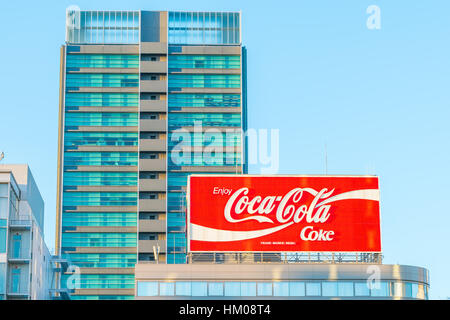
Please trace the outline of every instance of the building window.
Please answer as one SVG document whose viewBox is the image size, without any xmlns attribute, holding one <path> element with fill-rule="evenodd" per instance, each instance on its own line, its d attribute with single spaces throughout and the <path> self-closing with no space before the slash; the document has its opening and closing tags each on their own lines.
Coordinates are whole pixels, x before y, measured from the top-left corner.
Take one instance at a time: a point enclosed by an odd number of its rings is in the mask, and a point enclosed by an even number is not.
<svg viewBox="0 0 450 320">
<path fill-rule="evenodd" d="M 159 119 L 159 115 L 156 113 L 149 113 L 143 112 L 141 113 L 140 114 L 140 119 L 147 119 L 154 120 Z"/>
<path fill-rule="evenodd" d="M 155 261 L 154 254 L 152 253 L 139 253 L 139 260 L 142 261 Z"/>
<path fill-rule="evenodd" d="M 138 282 L 138 286 L 137 291 L 138 296 L 157 296 L 158 294 L 158 282 Z"/>
<path fill-rule="evenodd" d="M 207 295 L 212 296 L 223 296 L 224 294 L 224 286 L 222 282 L 211 282 L 208 284 L 209 294 Z"/>
<path fill-rule="evenodd" d="M 163 296 L 172 296 L 174 295 L 175 283 L 171 282 L 161 282 L 160 285 L 160 295 Z"/>
<path fill-rule="evenodd" d="M 226 282 L 225 285 L 225 296 L 237 296 L 235 297 L 241 296 L 240 283 L 241 282 Z"/>
<path fill-rule="evenodd" d="M 150 152 L 140 152 L 139 157 L 141 159 L 158 159 L 158 153 Z"/>
<path fill-rule="evenodd" d="M 11 292 L 15 293 L 19 293 L 21 288 L 20 287 L 21 270 L 18 268 L 12 270 L 11 280 Z"/>
<path fill-rule="evenodd" d="M 158 194 L 153 192 L 140 192 L 139 197 L 141 199 L 158 199 Z"/>
<path fill-rule="evenodd" d="M 370 291 L 367 283 L 365 282 L 356 282 L 354 283 L 355 291 L 355 296 L 370 296 Z"/>
<path fill-rule="evenodd" d="M 158 174 L 153 172 L 140 172 L 139 174 L 139 178 L 142 179 L 156 179 L 158 178 Z"/>
<path fill-rule="evenodd" d="M 21 257 L 21 242 L 22 238 L 21 234 L 17 233 L 13 235 L 13 242 L 12 240 L 13 246 L 13 258 L 15 258 L 17 259 Z"/>
<path fill-rule="evenodd" d="M 158 139 L 159 135 L 158 133 L 146 132 L 140 132 L 140 139 Z"/>
<path fill-rule="evenodd" d="M 192 292 L 192 296 L 207 296 L 207 283 L 205 282 L 192 282 L 191 288 Z"/>
<path fill-rule="evenodd" d="M 321 294 L 321 286 L 320 282 L 307 282 L 306 285 L 306 296 L 320 296 Z"/>
<path fill-rule="evenodd" d="M 191 296 L 191 282 L 176 282 L 176 295 L 179 296 Z"/>
<path fill-rule="evenodd" d="M 139 240 L 157 240 L 158 238 L 158 237 L 156 233 L 152 233 L 143 232 L 139 233 Z"/>
<path fill-rule="evenodd" d="M 274 296 L 289 296 L 289 282 L 274 282 L 273 287 L 274 292 Z"/>
<path fill-rule="evenodd" d="M 241 282 L 241 296 L 256 296 L 256 282 Z"/>
</svg>

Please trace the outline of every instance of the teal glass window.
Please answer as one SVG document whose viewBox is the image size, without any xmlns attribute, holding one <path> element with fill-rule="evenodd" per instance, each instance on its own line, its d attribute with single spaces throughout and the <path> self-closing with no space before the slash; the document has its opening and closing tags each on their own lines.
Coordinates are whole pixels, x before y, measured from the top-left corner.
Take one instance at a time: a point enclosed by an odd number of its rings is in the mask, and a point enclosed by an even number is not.
<svg viewBox="0 0 450 320">
<path fill-rule="evenodd" d="M 63 192 L 63 206 L 137 206 L 137 192 Z"/>
<path fill-rule="evenodd" d="M 2 300 L 2 296 L 1 295 L 5 294 L 6 284 L 6 263 L 0 263 L 0 300 Z"/>
<path fill-rule="evenodd" d="M 139 74 L 105 74 L 97 73 L 93 74 L 75 73 L 67 73 L 66 78 L 66 87 L 69 91 L 71 88 L 84 87 L 139 87 Z"/>
<path fill-rule="evenodd" d="M 224 69 L 240 69 L 240 56 L 213 55 L 168 55 L 168 61 L 169 73 L 171 68 L 181 69 L 182 68 L 201 68 Z"/>
<path fill-rule="evenodd" d="M 211 296 L 223 296 L 224 294 L 224 286 L 223 282 L 209 282 L 208 285 L 208 295 Z"/>
<path fill-rule="evenodd" d="M 241 282 L 241 296 L 256 296 L 256 282 Z"/>
<path fill-rule="evenodd" d="M 354 296 L 354 293 L 353 282 L 347 282 L 339 281 L 338 284 L 338 296 L 343 297 Z"/>
<path fill-rule="evenodd" d="M 0 227 L 0 253 L 6 253 L 6 247 L 7 241 L 6 243 L 7 235 L 7 228 L 5 227 Z"/>
<path fill-rule="evenodd" d="M 171 129 L 173 129 L 185 126 L 193 126 L 197 125 L 223 127 L 239 127 L 241 124 L 241 114 L 219 113 L 169 113 L 168 117 L 169 127 Z"/>
<path fill-rule="evenodd" d="M 170 153 L 169 164 L 169 169 L 175 166 L 240 166 L 241 160 L 240 153 L 219 153 L 221 152 L 196 153 L 180 152 L 176 151 Z"/>
<path fill-rule="evenodd" d="M 272 290 L 272 283 L 270 282 L 261 282 L 257 284 L 257 295 L 260 296 L 271 296 L 273 295 Z"/>
<path fill-rule="evenodd" d="M 115 226 L 119 227 L 124 226 L 137 226 L 137 216 L 136 212 L 69 212 L 64 212 L 62 222 L 62 227 L 85 226 Z"/>
<path fill-rule="evenodd" d="M 81 146 L 86 145 L 109 146 L 138 146 L 138 132 L 66 132 L 64 139 L 64 146 Z"/>
<path fill-rule="evenodd" d="M 323 296 L 331 296 L 335 297 L 338 296 L 338 285 L 336 281 L 328 281 L 326 282 L 322 282 L 322 292 Z"/>
<path fill-rule="evenodd" d="M 136 233 L 78 233 L 66 232 L 62 234 L 62 247 L 136 247 L 137 242 L 137 238 Z"/>
<path fill-rule="evenodd" d="M 274 296 L 289 296 L 289 282 L 274 282 L 273 285 L 273 290 Z"/>
<path fill-rule="evenodd" d="M 389 283 L 384 281 L 380 281 L 375 283 L 371 289 L 371 296 L 380 297 L 390 296 Z"/>
<path fill-rule="evenodd" d="M 138 107 L 139 103 L 139 95 L 136 93 L 79 93 L 66 93 L 65 98 L 65 105 L 69 107 L 86 106 L 98 107 L 105 106 L 116 107 L 114 106 L 125 107 Z"/>
<path fill-rule="evenodd" d="M 75 44 L 135 44 L 139 43 L 139 11 L 84 11 L 74 10 L 68 12 L 68 21 L 71 21 L 66 25 L 67 33 L 67 42 Z"/>
<path fill-rule="evenodd" d="M 241 145 L 241 132 L 236 132 L 236 129 L 232 129 L 232 132 L 213 132 L 191 133 L 183 131 L 177 132 L 169 132 L 168 148 L 172 148 L 175 146 L 181 147 L 182 146 L 228 146 L 233 147 Z"/>
<path fill-rule="evenodd" d="M 185 282 L 179 281 L 177 282 L 176 283 L 176 295 L 179 296 L 191 296 L 191 282 Z"/>
<path fill-rule="evenodd" d="M 161 297 L 162 296 L 173 296 L 175 291 L 175 283 L 173 282 L 161 282 L 159 288 Z"/>
<path fill-rule="evenodd" d="M 21 274 L 21 269 L 19 268 L 15 269 L 12 269 L 11 274 L 11 285 L 10 283 L 11 288 L 11 292 L 16 293 L 20 293 L 21 291 L 21 280 L 20 282 Z"/>
<path fill-rule="evenodd" d="M 241 296 L 240 287 L 241 289 L 240 282 L 225 282 L 224 291 L 225 296 L 237 296 L 235 297 Z"/>
<path fill-rule="evenodd" d="M 73 172 L 64 172 L 63 185 L 66 186 L 76 186 L 80 185 L 97 186 L 117 185 L 136 186 L 138 179 L 138 172 L 99 172 L 89 171 L 85 172 L 75 171 Z"/>
<path fill-rule="evenodd" d="M 64 152 L 64 165 L 69 166 L 107 166 L 111 165 L 122 166 L 138 166 L 138 152 L 129 153 L 131 152 Z"/>
<path fill-rule="evenodd" d="M 137 55 L 106 54 L 68 54 L 66 61 L 66 66 L 69 70 L 69 68 L 139 68 L 139 56 Z"/>
<path fill-rule="evenodd" d="M 138 113 L 77 113 L 70 112 L 65 114 L 65 123 L 66 127 L 69 126 L 138 126 Z"/>
<path fill-rule="evenodd" d="M 98 253 L 100 254 L 92 253 L 73 253 L 69 254 L 66 254 L 63 256 L 69 258 L 72 264 L 76 265 L 81 268 L 134 268 L 137 261 L 136 254 L 118 254 Z"/>
<path fill-rule="evenodd" d="M 77 289 L 130 289 L 134 288 L 134 275 L 130 274 L 79 274 L 80 280 L 79 285 L 81 286 Z M 61 283 L 65 288 L 68 279 L 71 275 L 62 275 Z"/>
<path fill-rule="evenodd" d="M 306 296 L 321 296 L 321 283 L 319 282 L 307 282 L 306 285 Z"/>
<path fill-rule="evenodd" d="M 168 104 L 169 110 L 176 110 L 182 107 L 241 107 L 241 98 L 239 94 L 195 94 L 173 93 L 168 95 Z"/>
<path fill-rule="evenodd" d="M 137 295 L 140 296 L 156 296 L 159 294 L 158 289 L 158 282 L 139 281 L 137 285 Z"/>
<path fill-rule="evenodd" d="M 207 296 L 208 292 L 207 291 L 207 282 L 192 282 L 191 284 L 192 296 Z"/>
<path fill-rule="evenodd" d="M 289 295 L 292 296 L 305 296 L 305 283 L 303 282 L 290 282 L 289 285 Z"/>
<path fill-rule="evenodd" d="M 370 296 L 370 290 L 368 285 L 367 282 L 355 282 L 354 285 L 355 292 L 355 296 Z"/>
<path fill-rule="evenodd" d="M 235 88 L 240 88 L 241 82 L 241 76 L 233 74 L 231 75 L 200 74 L 169 74 L 168 84 L 169 88 Z"/>
</svg>

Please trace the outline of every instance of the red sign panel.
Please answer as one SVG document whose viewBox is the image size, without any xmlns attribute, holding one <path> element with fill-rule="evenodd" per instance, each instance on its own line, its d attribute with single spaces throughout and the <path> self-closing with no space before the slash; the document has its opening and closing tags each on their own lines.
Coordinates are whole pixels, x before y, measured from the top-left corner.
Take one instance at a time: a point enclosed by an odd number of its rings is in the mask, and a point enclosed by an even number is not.
<svg viewBox="0 0 450 320">
<path fill-rule="evenodd" d="M 299 252 L 303 251 L 324 252 L 381 252 L 378 177 L 368 176 L 265 176 L 239 175 L 234 176 L 200 175 L 191 175 L 188 182 L 188 244 L 190 252 Z"/>
</svg>

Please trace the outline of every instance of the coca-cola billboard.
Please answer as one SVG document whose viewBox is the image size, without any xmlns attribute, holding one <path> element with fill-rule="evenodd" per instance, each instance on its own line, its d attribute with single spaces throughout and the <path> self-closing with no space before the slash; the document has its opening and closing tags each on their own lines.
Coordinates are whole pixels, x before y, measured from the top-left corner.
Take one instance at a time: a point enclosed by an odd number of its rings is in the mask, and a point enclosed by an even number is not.
<svg viewBox="0 0 450 320">
<path fill-rule="evenodd" d="M 190 252 L 300 252 L 304 251 L 323 252 L 381 252 L 378 177 L 370 176 L 265 176 L 243 175 L 190 175 L 188 182 L 187 205 L 188 244 Z"/>
</svg>

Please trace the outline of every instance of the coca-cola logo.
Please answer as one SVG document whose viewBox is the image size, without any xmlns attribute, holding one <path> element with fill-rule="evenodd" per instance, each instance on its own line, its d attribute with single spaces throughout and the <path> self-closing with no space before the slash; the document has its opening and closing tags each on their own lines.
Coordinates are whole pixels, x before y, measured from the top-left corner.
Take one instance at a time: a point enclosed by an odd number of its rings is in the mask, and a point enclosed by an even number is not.
<svg viewBox="0 0 450 320">
<path fill-rule="evenodd" d="M 207 241 L 237 241 L 251 239 L 271 234 L 295 224 L 302 223 L 306 225 L 299 232 L 299 238 L 304 241 L 334 241 L 335 230 L 326 230 L 310 224 L 323 224 L 330 219 L 331 203 L 338 201 L 352 199 L 379 200 L 378 189 L 366 189 L 350 191 L 334 195 L 335 189 L 324 188 L 317 190 L 310 188 L 294 188 L 282 195 L 269 195 L 264 197 L 257 195 L 250 196 L 249 188 L 243 187 L 233 192 L 231 189 L 214 187 L 213 191 L 214 195 L 229 196 L 223 211 L 225 220 L 230 223 L 237 224 L 252 220 L 263 224 L 277 225 L 266 228 L 248 231 L 220 230 L 194 224 L 191 225 L 191 232 L 192 240 Z"/>
<path fill-rule="evenodd" d="M 328 191 L 327 187 L 318 192 L 310 188 L 295 188 L 286 193 L 284 196 L 267 196 L 263 198 L 257 195 L 252 198 L 248 197 L 249 189 L 245 187 L 235 191 L 229 199 L 225 207 L 224 212 L 225 219 L 229 222 L 236 223 L 251 220 L 255 220 L 261 223 L 265 222 L 274 223 L 272 219 L 266 216 L 276 211 L 275 219 L 280 223 L 286 223 L 292 221 L 296 223 L 304 221 L 308 223 L 322 223 L 327 221 L 330 215 L 329 213 L 330 205 L 322 204 L 318 204 L 319 200 L 329 198 L 335 190 Z M 311 194 L 314 198 L 309 206 L 303 202 L 305 192 Z M 251 216 L 239 219 L 232 218 L 232 211 L 234 211 L 234 215 L 238 216 L 246 213 Z"/>
</svg>

